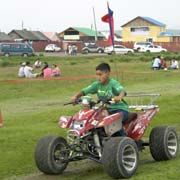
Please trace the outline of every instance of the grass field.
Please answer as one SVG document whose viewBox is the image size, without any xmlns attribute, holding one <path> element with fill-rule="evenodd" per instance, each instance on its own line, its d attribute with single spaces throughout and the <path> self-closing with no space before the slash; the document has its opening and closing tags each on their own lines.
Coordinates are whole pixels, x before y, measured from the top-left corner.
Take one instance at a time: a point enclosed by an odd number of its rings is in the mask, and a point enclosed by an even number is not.
<svg viewBox="0 0 180 180">
<path fill-rule="evenodd" d="M 35 57 L 24 58 L 20 57 L 0 58 L 0 107 L 3 117 L 3 127 L 0 128 L 0 179 L 14 179 L 31 174 L 40 174 L 35 165 L 34 158 L 34 151 L 36 143 L 40 137 L 51 134 L 66 136 L 66 131 L 58 128 L 57 122 L 60 115 L 71 115 L 77 111 L 79 107 L 65 106 L 64 108 L 63 103 L 69 101 L 70 97 L 82 88 L 95 80 L 92 78 L 85 78 L 95 74 L 95 66 L 101 62 L 107 62 L 111 64 L 113 74 L 112 77 L 119 80 L 126 89 L 128 93 L 138 92 L 149 93 L 160 93 L 161 95 L 156 103 L 160 106 L 160 111 L 153 120 L 145 135 L 147 138 L 152 128 L 159 125 L 171 125 L 175 127 L 180 137 L 180 96 L 179 92 L 180 88 L 180 70 L 172 71 L 153 71 L 149 68 L 152 55 L 133 55 L 127 56 L 123 55 L 121 56 L 107 56 L 67 57 L 40 57 L 42 61 L 46 61 L 50 64 L 55 63 L 61 68 L 62 73 L 62 77 L 70 78 L 75 77 L 86 77 L 79 80 L 45 80 L 41 79 L 33 81 L 19 82 L 8 82 L 3 81 L 17 79 L 17 73 L 20 62 L 27 61 L 34 62 Z M 178 180 L 180 176 L 180 154 L 177 158 L 170 161 L 159 162 L 155 162 L 151 156 L 147 147 L 146 151 L 140 152 L 140 164 L 137 173 L 130 179 L 137 180 L 152 180 L 156 179 L 161 180 Z M 110 179 L 103 170 L 102 166 L 90 161 L 72 163 L 64 175 L 58 176 L 51 176 L 39 175 L 40 179 L 44 179 L 48 178 L 54 180 L 58 179 L 71 180 L 81 180 Z M 177 55 L 165 54 L 170 58 L 172 56 L 179 56 Z"/>
</svg>

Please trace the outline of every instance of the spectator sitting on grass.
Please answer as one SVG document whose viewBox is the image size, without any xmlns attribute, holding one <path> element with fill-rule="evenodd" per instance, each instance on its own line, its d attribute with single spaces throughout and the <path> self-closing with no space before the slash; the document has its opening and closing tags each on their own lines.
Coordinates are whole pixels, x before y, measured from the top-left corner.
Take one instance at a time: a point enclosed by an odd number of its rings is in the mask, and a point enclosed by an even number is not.
<svg viewBox="0 0 180 180">
<path fill-rule="evenodd" d="M 40 68 L 41 66 L 41 62 L 39 58 L 35 61 L 34 66 L 34 68 Z"/>
<path fill-rule="evenodd" d="M 46 62 L 42 63 L 44 64 L 42 69 L 41 70 L 40 76 L 42 76 L 42 78 L 44 74 L 44 70 L 49 67 L 48 63 Z"/>
<path fill-rule="evenodd" d="M 169 65 L 168 69 L 178 69 L 179 68 L 178 61 L 174 59 L 172 59 L 171 62 L 170 67 Z"/>
<path fill-rule="evenodd" d="M 51 76 L 51 71 L 52 71 L 50 67 L 48 67 L 44 69 L 43 72 L 43 78 L 50 78 Z"/>
<path fill-rule="evenodd" d="M 57 77 L 61 75 L 61 73 L 59 67 L 55 64 L 53 64 L 52 67 L 51 76 L 53 77 Z"/>
<path fill-rule="evenodd" d="M 160 56 L 157 56 L 154 60 L 153 65 L 152 66 L 153 70 L 159 70 L 161 67 L 161 61 Z"/>
<path fill-rule="evenodd" d="M 167 70 L 167 66 L 166 61 L 164 57 L 161 57 L 161 69 Z"/>
<path fill-rule="evenodd" d="M 24 63 L 21 63 L 21 67 L 19 69 L 18 73 L 18 77 L 23 78 L 25 77 L 24 68 L 26 64 L 26 62 L 22 62 Z"/>
<path fill-rule="evenodd" d="M 36 78 L 37 76 L 37 74 L 33 73 L 33 69 L 30 65 L 30 62 L 26 62 L 26 64 L 24 68 L 24 73 L 26 78 Z"/>
</svg>

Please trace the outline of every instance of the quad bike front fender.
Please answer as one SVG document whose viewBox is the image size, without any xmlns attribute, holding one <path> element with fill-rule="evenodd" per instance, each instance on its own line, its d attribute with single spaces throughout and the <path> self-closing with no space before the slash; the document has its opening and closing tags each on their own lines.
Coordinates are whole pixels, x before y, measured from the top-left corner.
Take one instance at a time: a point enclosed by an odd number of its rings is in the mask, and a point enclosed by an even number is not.
<svg viewBox="0 0 180 180">
<path fill-rule="evenodd" d="M 72 117 L 70 116 L 61 116 L 59 119 L 59 120 L 58 124 L 60 128 L 70 128 L 72 121 Z"/>
</svg>

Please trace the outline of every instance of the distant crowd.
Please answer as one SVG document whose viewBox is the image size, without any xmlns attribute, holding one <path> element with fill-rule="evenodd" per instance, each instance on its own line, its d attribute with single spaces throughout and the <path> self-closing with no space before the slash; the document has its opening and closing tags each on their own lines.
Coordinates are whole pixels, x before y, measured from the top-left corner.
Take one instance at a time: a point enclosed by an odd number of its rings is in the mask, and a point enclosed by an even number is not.
<svg viewBox="0 0 180 180">
<path fill-rule="evenodd" d="M 75 45 L 68 45 L 66 51 L 64 52 L 68 55 L 75 56 L 77 55 L 77 46 Z"/>
<path fill-rule="evenodd" d="M 178 60 L 176 58 L 172 58 L 170 61 L 169 66 L 167 63 L 165 58 L 163 57 L 158 56 L 153 58 L 151 63 L 151 67 L 153 70 L 157 70 L 164 69 L 164 70 L 171 69 L 177 70 L 179 67 Z"/>
<path fill-rule="evenodd" d="M 25 62 L 21 63 L 21 65 L 18 71 L 18 77 L 23 78 L 32 78 L 41 77 L 46 78 L 55 77 L 59 77 L 61 74 L 61 72 L 59 68 L 56 64 L 52 64 L 52 66 L 49 66 L 47 62 L 44 62 L 42 66 L 42 61 L 41 63 L 40 59 L 37 59 L 33 65 L 30 64 L 30 62 Z M 36 68 L 40 69 L 40 72 L 38 73 L 34 73 L 34 69 L 36 69 Z"/>
</svg>

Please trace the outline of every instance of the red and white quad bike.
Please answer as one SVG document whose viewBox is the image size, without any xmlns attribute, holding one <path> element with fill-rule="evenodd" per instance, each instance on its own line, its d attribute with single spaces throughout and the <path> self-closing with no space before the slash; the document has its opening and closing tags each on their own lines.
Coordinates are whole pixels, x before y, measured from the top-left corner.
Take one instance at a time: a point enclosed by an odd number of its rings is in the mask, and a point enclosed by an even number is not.
<svg viewBox="0 0 180 180">
<path fill-rule="evenodd" d="M 153 128 L 150 134 L 149 142 L 144 142 L 142 138 L 153 117 L 154 117 L 160 108 L 152 103 L 159 97 L 159 94 L 133 94 L 126 97 L 126 99 L 130 105 L 129 119 L 123 126 L 128 136 L 124 137 L 119 137 L 119 131 L 122 127 L 122 114 L 118 113 L 110 115 L 107 110 L 107 106 L 109 102 L 105 102 L 101 101 L 97 107 L 97 103 L 83 99 L 77 103 L 82 104 L 82 109 L 73 116 L 69 117 L 64 116 L 60 117 L 59 124 L 60 128 L 64 128 L 68 129 L 67 134 L 67 141 L 64 137 L 58 136 L 47 136 L 40 139 L 36 146 L 35 153 L 35 161 L 39 170 L 47 174 L 61 174 L 66 168 L 69 162 L 87 159 L 93 160 L 102 164 L 108 175 L 116 179 L 123 178 L 128 178 L 135 174 L 136 170 L 137 170 L 139 158 L 138 151 L 144 149 L 145 146 L 149 146 L 153 158 L 157 161 L 169 160 L 176 157 L 178 153 L 178 139 L 177 134 L 174 128 L 167 126 L 161 126 Z"/>
</svg>

